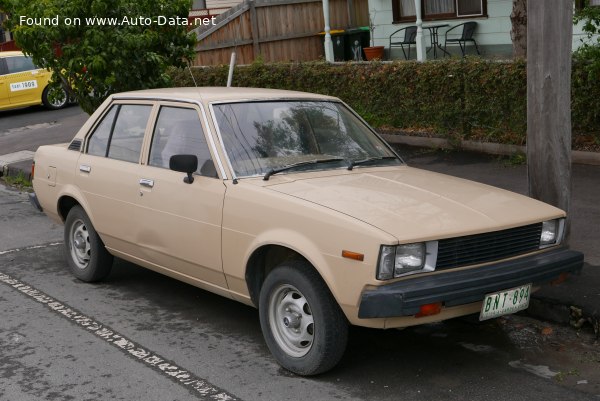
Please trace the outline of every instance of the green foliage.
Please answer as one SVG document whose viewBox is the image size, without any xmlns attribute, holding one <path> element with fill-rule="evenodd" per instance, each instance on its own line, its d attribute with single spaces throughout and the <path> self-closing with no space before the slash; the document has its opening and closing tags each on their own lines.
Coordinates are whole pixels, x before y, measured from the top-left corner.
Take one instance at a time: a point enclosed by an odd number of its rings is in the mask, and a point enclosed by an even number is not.
<svg viewBox="0 0 600 401">
<path fill-rule="evenodd" d="M 598 101 L 600 94 L 598 83 L 600 79 L 600 7 L 588 6 L 590 1 L 586 0 L 584 7 L 577 11 L 574 17 L 574 22 L 583 24 L 582 29 L 587 35 L 587 39 L 582 41 L 581 45 L 574 54 L 574 66 L 572 78 L 573 88 L 573 114 L 572 118 L 574 129 L 584 133 L 583 142 L 600 144 L 600 137 L 597 133 L 597 129 L 600 125 L 600 105 Z"/>
<path fill-rule="evenodd" d="M 593 7 L 589 6 L 589 0 L 586 0 L 585 6 L 576 12 L 573 20 L 577 23 L 582 23 L 582 30 L 586 33 L 587 38 L 582 40 L 581 45 L 573 55 L 575 60 L 580 63 L 582 67 L 592 80 L 600 78 L 600 7 Z"/>
<path fill-rule="evenodd" d="M 275 88 L 319 93 L 339 97 L 353 108 L 374 127 L 426 131 L 444 136 L 452 141 L 464 139 L 520 145 L 525 144 L 527 124 L 527 97 L 526 63 L 521 60 L 513 62 L 499 62 L 468 58 L 440 60 L 422 63 L 415 62 L 327 64 L 322 62 L 298 63 L 254 64 L 236 68 L 233 82 L 235 86 Z M 572 117 L 575 141 L 578 135 L 588 137 L 600 144 L 600 85 L 586 73 L 579 63 L 573 65 Z M 198 86 L 225 86 L 227 79 L 228 66 L 192 68 Z M 194 86 L 189 71 L 171 71 L 176 86 Z"/>
<path fill-rule="evenodd" d="M 22 190 L 22 189 L 31 188 L 32 184 L 28 177 L 20 170 L 19 173 L 15 176 L 10 175 L 2 177 L 6 184 L 10 186 L 15 187 Z"/>
<path fill-rule="evenodd" d="M 168 18 L 188 15 L 191 0 L 42 0 L 36 1 L 0 0 L 0 8 L 9 14 L 8 27 L 14 34 L 17 45 L 27 54 L 31 55 L 35 63 L 52 71 L 55 85 L 63 84 L 79 102 L 82 108 L 89 113 L 93 112 L 109 94 L 124 91 L 169 86 L 172 82 L 166 71 L 169 66 L 183 67 L 193 55 L 194 37 L 187 33 L 187 27 L 180 24 L 157 24 L 158 16 Z M 115 18 L 121 24 L 87 24 L 86 18 Z M 31 18 L 57 18 L 58 24 L 27 23 L 21 16 Z M 153 22 L 149 24 L 133 21 L 140 17 L 152 18 Z M 67 23 L 67 18 L 79 18 L 80 23 Z"/>
</svg>

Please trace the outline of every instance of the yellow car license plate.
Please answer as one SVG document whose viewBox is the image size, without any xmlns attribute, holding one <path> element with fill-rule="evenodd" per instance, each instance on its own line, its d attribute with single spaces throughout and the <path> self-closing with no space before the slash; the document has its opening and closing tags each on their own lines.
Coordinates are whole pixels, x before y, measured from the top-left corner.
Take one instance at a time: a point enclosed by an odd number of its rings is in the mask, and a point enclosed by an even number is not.
<svg viewBox="0 0 600 401">
<path fill-rule="evenodd" d="M 531 284 L 527 284 L 525 285 L 486 295 L 483 301 L 482 308 L 480 314 L 479 320 L 485 320 L 508 314 L 511 314 L 528 308 L 531 291 Z"/>
</svg>

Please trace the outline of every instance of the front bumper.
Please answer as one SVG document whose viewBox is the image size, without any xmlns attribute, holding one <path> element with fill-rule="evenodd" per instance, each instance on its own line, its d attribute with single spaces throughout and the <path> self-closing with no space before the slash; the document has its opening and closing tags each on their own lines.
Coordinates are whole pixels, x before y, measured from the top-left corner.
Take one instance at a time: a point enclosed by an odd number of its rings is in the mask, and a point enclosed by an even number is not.
<svg viewBox="0 0 600 401">
<path fill-rule="evenodd" d="M 579 272 L 583 265 L 583 253 L 563 248 L 559 248 L 541 253 L 507 261 L 490 264 L 467 270 L 450 270 L 439 274 L 412 278 L 364 291 L 361 296 L 358 318 L 386 318 L 416 315 L 422 305 L 441 302 L 446 307 L 462 305 L 483 300 L 485 295 L 529 283 L 537 285 L 549 282 L 556 279 L 563 273 L 572 273 Z"/>
</svg>

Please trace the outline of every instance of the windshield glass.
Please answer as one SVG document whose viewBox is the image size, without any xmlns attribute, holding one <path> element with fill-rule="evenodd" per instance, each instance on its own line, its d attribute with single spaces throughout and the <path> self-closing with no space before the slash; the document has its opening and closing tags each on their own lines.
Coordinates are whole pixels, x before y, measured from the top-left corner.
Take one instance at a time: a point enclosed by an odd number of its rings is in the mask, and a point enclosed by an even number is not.
<svg viewBox="0 0 600 401">
<path fill-rule="evenodd" d="M 293 170 L 317 170 L 348 167 L 351 162 L 368 159 L 368 163 L 363 162 L 360 166 L 387 165 L 402 164 L 392 151 L 341 103 L 325 101 L 267 101 L 219 104 L 213 106 L 217 123 L 227 153 L 237 177 L 263 175 L 270 171 L 298 164 Z M 317 163 L 303 163 L 309 161 L 324 161 Z"/>
</svg>

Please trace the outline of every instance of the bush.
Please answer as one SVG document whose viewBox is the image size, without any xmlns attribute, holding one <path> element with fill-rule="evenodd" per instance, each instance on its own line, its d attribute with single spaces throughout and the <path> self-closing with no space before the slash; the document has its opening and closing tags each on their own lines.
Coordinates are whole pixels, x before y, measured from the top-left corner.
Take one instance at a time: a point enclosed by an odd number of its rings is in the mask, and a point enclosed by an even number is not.
<svg viewBox="0 0 600 401">
<path fill-rule="evenodd" d="M 370 63 L 281 63 L 269 64 L 257 63 L 247 66 L 236 67 L 233 80 L 235 86 L 275 88 L 319 93 L 338 97 L 347 103 L 376 128 L 416 131 L 425 131 L 454 140 L 467 139 L 521 145 L 525 143 L 527 115 L 526 97 L 527 89 L 525 61 L 498 62 L 467 58 L 442 60 L 423 63 L 414 62 Z M 573 65 L 573 120 L 574 134 L 591 135 L 600 144 L 600 86 L 593 84 L 598 81 L 581 71 L 577 63 Z M 227 80 L 228 66 L 193 68 L 193 74 L 199 86 L 224 86 Z M 173 80 L 177 86 L 194 86 L 188 70 L 172 70 Z"/>
</svg>

